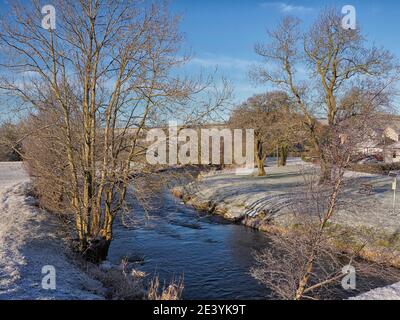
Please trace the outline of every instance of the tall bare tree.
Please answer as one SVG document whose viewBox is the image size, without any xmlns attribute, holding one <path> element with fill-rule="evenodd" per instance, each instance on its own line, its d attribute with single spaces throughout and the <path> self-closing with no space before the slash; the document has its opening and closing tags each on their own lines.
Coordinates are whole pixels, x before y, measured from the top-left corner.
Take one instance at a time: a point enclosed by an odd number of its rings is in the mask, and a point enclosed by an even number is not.
<svg viewBox="0 0 400 320">
<path fill-rule="evenodd" d="M 307 32 L 303 31 L 300 22 L 297 18 L 289 17 L 284 18 L 276 30 L 268 32 L 270 40 L 268 44 L 259 44 L 255 46 L 256 53 L 265 61 L 265 67 L 255 66 L 251 72 L 252 78 L 261 83 L 269 83 L 287 92 L 293 100 L 298 111 L 302 113 L 304 117 L 303 126 L 307 131 L 320 160 L 321 172 L 320 183 L 325 183 L 331 179 L 332 167 L 324 153 L 324 144 L 329 144 L 329 137 L 319 130 L 318 117 L 327 116 L 328 128 L 337 126 L 341 109 L 340 101 L 355 84 L 359 87 L 363 82 L 378 96 L 382 94 L 392 86 L 396 77 L 393 73 L 396 69 L 393 57 L 388 51 L 374 46 L 368 46 L 359 28 L 352 30 L 343 29 L 341 24 L 342 18 L 337 9 L 328 9 L 323 11 Z"/>
<path fill-rule="evenodd" d="M 31 117 L 26 126 L 31 143 L 26 141 L 26 161 L 33 176 L 45 185 L 45 178 L 51 176 L 57 195 L 67 201 L 66 211 L 73 214 L 81 251 L 89 258 L 97 261 L 105 259 L 113 234 L 112 227 L 117 214 L 125 208 L 125 199 L 131 180 L 132 170 L 141 168 L 138 163 L 146 151 L 141 142 L 146 126 L 177 117 L 178 110 L 183 120 L 184 114 L 204 116 L 225 103 L 226 90 L 214 96 L 213 103 L 196 103 L 192 94 L 203 91 L 213 82 L 179 78 L 172 71 L 188 60 L 180 54 L 181 37 L 178 31 L 179 17 L 171 16 L 166 5 L 160 2 L 149 3 L 135 0 L 92 0 L 72 1 L 60 0 L 52 1 L 56 11 L 56 28 L 43 28 L 41 24 L 43 17 L 40 1 L 34 0 L 29 3 L 13 3 L 8 14 L 2 17 L 0 26 L 1 68 L 0 88 L 7 94 L 15 97 L 30 110 Z M 49 153 L 49 157 L 35 154 L 33 148 L 37 144 L 37 153 L 44 152 Z"/>
<path fill-rule="evenodd" d="M 377 113 L 390 108 L 390 95 L 396 80 L 396 67 L 392 55 L 386 50 L 375 47 L 368 47 L 359 29 L 355 30 L 344 30 L 341 25 L 341 17 L 336 9 L 328 9 L 323 12 L 307 32 L 303 32 L 298 19 L 288 17 L 283 20 L 275 31 L 269 32 L 271 42 L 267 45 L 256 45 L 256 51 L 267 63 L 265 68 L 255 67 L 251 75 L 259 82 L 272 84 L 288 92 L 296 108 L 303 116 L 303 125 L 320 159 L 320 174 L 318 183 L 312 178 L 308 178 L 299 193 L 302 201 L 295 197 L 293 201 L 296 205 L 293 209 L 296 228 L 281 236 L 277 236 L 282 245 L 286 260 L 280 259 L 269 250 L 257 255 L 259 265 L 251 271 L 253 276 L 274 289 L 276 294 L 287 299 L 317 298 L 319 290 L 333 283 L 337 284 L 344 276 L 341 272 L 341 267 L 347 264 L 357 264 L 356 258 L 363 246 L 350 249 L 345 254 L 336 251 L 332 245 L 332 231 L 330 227 L 338 209 L 342 204 L 342 194 L 344 183 L 353 183 L 345 177 L 345 172 L 359 145 L 365 141 L 373 128 Z M 327 123 L 321 123 L 318 118 L 326 115 Z M 349 240 L 355 234 L 347 234 Z M 358 202 L 352 205 L 361 206 Z"/>
<path fill-rule="evenodd" d="M 340 282 L 347 275 L 342 272 L 343 267 L 350 265 L 356 268 L 358 275 L 371 275 L 375 276 L 382 271 L 380 264 L 369 265 L 358 260 L 358 256 L 365 246 L 375 240 L 373 234 L 366 238 L 354 231 L 344 229 L 340 231 L 335 230 L 334 218 L 338 210 L 355 210 L 360 213 L 372 209 L 364 206 L 360 197 L 354 199 L 345 198 L 343 193 L 345 185 L 358 185 L 352 176 L 346 178 L 345 174 L 353 155 L 357 153 L 359 146 L 368 139 L 377 117 L 376 111 L 387 105 L 387 98 L 376 99 L 376 94 L 370 91 L 363 91 L 358 88 L 352 88 L 339 103 L 340 113 L 336 117 L 336 125 L 325 128 L 325 136 L 330 139 L 322 145 L 324 155 L 332 166 L 330 182 L 323 185 L 318 184 L 318 177 L 312 172 L 304 172 L 304 183 L 300 185 L 296 195 L 291 196 L 293 218 L 288 227 L 288 231 L 284 234 L 271 236 L 274 243 L 279 243 L 282 251 L 277 254 L 271 248 L 256 254 L 258 265 L 252 269 L 252 275 L 261 282 L 273 290 L 275 295 L 285 299 L 316 299 L 321 297 L 328 288 L 340 286 Z M 335 248 L 335 238 L 341 238 L 343 242 L 353 242 L 351 246 L 344 243 L 342 250 Z M 354 243 L 351 239 L 358 239 Z"/>
</svg>

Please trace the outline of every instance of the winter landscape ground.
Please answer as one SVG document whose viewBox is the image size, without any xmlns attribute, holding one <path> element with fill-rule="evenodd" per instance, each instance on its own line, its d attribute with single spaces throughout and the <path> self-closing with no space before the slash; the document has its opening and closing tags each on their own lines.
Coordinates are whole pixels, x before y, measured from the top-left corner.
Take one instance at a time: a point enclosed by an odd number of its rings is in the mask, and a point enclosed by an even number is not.
<svg viewBox="0 0 400 320">
<path fill-rule="evenodd" d="M 280 227 L 290 224 L 293 210 L 297 210 L 305 201 L 306 195 L 299 190 L 304 190 L 304 182 L 315 173 L 316 167 L 297 159 L 290 159 L 287 167 L 277 167 L 273 161 L 267 166 L 267 177 L 239 176 L 230 170 L 210 173 L 201 177 L 199 182 L 175 189 L 175 194 L 187 199 L 186 203 L 201 208 L 212 211 L 233 220 L 242 220 L 247 217 L 254 218 L 257 222 L 256 224 L 251 218 L 246 224 L 263 229 L 263 225 L 258 223 L 257 218 L 261 216 L 274 225 Z M 364 239 L 370 234 L 379 234 L 380 239 L 373 244 L 367 244 L 366 250 L 377 252 L 377 256 L 388 253 L 393 254 L 393 262 L 397 265 L 398 249 L 397 240 L 391 243 L 389 239 L 396 239 L 400 228 L 400 203 L 396 199 L 393 211 L 393 204 L 392 177 L 379 175 L 352 172 L 348 171 L 345 175 L 349 182 L 345 185 L 341 202 L 338 207 L 338 211 L 332 222 L 340 228 L 349 228 L 360 231 L 358 235 Z M 371 291 L 360 296 L 359 299 L 400 299 L 399 283 L 395 285 Z M 369 184 L 373 186 L 373 190 L 370 195 L 360 191 L 362 184 Z"/>
<path fill-rule="evenodd" d="M 17 299 L 42 299 L 47 300 L 58 299 L 102 299 L 103 290 L 101 284 L 87 275 L 68 257 L 70 253 L 61 237 L 60 232 L 59 220 L 35 206 L 36 200 L 28 195 L 29 187 L 29 179 L 21 163 L 0 163 L 0 284 L 0 300 Z M 270 195 L 269 199 L 282 199 L 277 190 L 270 192 L 272 188 L 274 179 L 268 179 L 269 192 L 262 191 L 262 186 L 267 187 L 259 179 L 251 181 L 249 177 L 237 177 L 227 174 L 204 178 L 207 182 L 207 190 L 225 204 L 230 203 L 238 213 L 240 207 L 243 213 L 243 199 L 234 193 L 230 180 L 235 179 L 247 181 L 240 185 L 242 191 L 244 186 L 253 186 L 252 191 L 241 193 L 246 200 L 247 206 L 259 209 L 274 205 L 271 201 L 266 201 L 266 196 Z M 400 299 L 400 284 L 395 284 L 388 287 L 377 289 L 355 298 L 363 300 L 378 299 Z M 355 223 L 369 225 L 385 223 L 389 226 L 399 222 L 390 215 L 385 213 L 389 208 L 376 213 L 376 217 L 368 214 L 364 219 L 358 218 Z M 42 268 L 47 265 L 54 266 L 57 272 L 57 289 L 49 291 L 42 289 Z M 293 159 L 285 170 L 288 176 L 295 176 L 295 172 L 303 172 L 312 168 Z M 362 174 L 360 178 L 372 180 L 381 189 L 388 182 L 387 178 Z M 269 173 L 277 179 L 277 168 L 267 167 Z M 253 206 L 257 200 L 264 205 Z M 286 184 L 290 184 L 293 178 L 287 178 Z M 233 204 L 241 202 L 241 206 Z M 375 218 L 380 215 L 380 219 Z"/>
<path fill-rule="evenodd" d="M 261 212 L 268 215 L 275 220 L 285 219 L 294 210 L 299 211 L 299 205 L 305 201 L 304 183 L 316 176 L 318 168 L 297 158 L 291 158 L 286 167 L 277 167 L 274 161 L 267 161 L 267 177 L 257 177 L 253 175 L 237 175 L 235 170 L 228 170 L 212 172 L 203 176 L 200 181 L 185 187 L 187 193 L 193 192 L 191 202 L 215 204 L 217 212 L 223 212 L 227 218 L 236 220 L 246 216 L 254 217 Z M 393 205 L 392 177 L 379 175 L 346 171 L 345 176 L 348 181 L 343 190 L 338 212 L 334 218 L 335 223 L 351 227 L 378 228 L 384 232 L 393 235 L 397 234 L 400 229 L 400 198 L 396 198 L 394 212 Z M 371 193 L 362 192 L 362 184 L 369 184 L 373 188 Z"/>
<path fill-rule="evenodd" d="M 101 284 L 90 278 L 67 257 L 69 253 L 61 236 L 59 222 L 56 218 L 35 206 L 35 199 L 27 195 L 29 188 L 29 179 L 21 163 L 0 163 L 0 300 L 46 300 L 101 299 Z M 56 271 L 56 290 L 42 290 L 42 280 L 44 276 L 41 269 L 45 266 L 54 266 Z"/>
</svg>

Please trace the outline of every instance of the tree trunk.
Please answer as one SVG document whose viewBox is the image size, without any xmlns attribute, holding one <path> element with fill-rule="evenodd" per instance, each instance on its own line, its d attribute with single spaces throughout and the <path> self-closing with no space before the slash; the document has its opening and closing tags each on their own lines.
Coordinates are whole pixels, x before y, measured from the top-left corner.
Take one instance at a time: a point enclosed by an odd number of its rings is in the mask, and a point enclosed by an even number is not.
<svg viewBox="0 0 400 320">
<path fill-rule="evenodd" d="M 306 267 L 306 271 L 304 275 L 300 280 L 298 287 L 295 294 L 294 300 L 300 300 L 302 299 L 308 283 L 310 278 L 310 276 L 313 270 L 313 266 L 315 257 L 315 253 L 314 250 L 311 254 L 309 261 L 307 263 Z"/>
<path fill-rule="evenodd" d="M 263 149 L 263 145 L 260 139 L 257 138 L 256 140 L 255 147 L 255 154 L 256 162 L 258 170 L 258 174 L 257 175 L 261 177 L 262 176 L 266 176 L 265 166 L 266 154 Z"/>
<path fill-rule="evenodd" d="M 260 159 L 257 155 L 257 161 L 258 173 L 257 175 L 261 177 L 262 176 L 266 176 L 265 165 L 265 159 Z"/>
<path fill-rule="evenodd" d="M 83 253 L 83 257 L 87 260 L 93 263 L 101 263 L 101 262 L 106 260 L 108 255 L 109 248 L 111 243 L 111 240 L 109 240 L 101 236 L 100 236 L 91 240 L 87 243 L 86 248 Z"/>
<path fill-rule="evenodd" d="M 320 157 L 320 171 L 321 169 L 319 183 L 321 185 L 326 184 L 332 181 L 332 166 L 322 157 Z"/>
<path fill-rule="evenodd" d="M 278 165 L 283 167 L 286 166 L 287 162 L 288 154 L 288 147 L 286 146 L 280 146 L 279 149 L 279 153 L 280 155 L 278 161 Z"/>
<path fill-rule="evenodd" d="M 85 259 L 93 263 L 100 263 L 107 259 L 109 249 L 111 242 L 113 238 L 113 234 L 112 230 L 113 226 L 114 218 L 111 212 L 112 191 L 108 191 L 106 194 L 107 199 L 105 204 L 104 213 L 104 221 L 101 229 L 97 235 L 93 234 L 91 238 L 86 242 L 82 252 Z"/>
<path fill-rule="evenodd" d="M 332 179 L 332 166 L 325 157 L 323 149 L 322 150 L 320 142 L 318 138 L 318 137 L 314 131 L 312 134 L 312 138 L 315 150 L 319 158 L 320 164 L 320 175 L 319 184 L 322 185 L 329 183 Z"/>
</svg>

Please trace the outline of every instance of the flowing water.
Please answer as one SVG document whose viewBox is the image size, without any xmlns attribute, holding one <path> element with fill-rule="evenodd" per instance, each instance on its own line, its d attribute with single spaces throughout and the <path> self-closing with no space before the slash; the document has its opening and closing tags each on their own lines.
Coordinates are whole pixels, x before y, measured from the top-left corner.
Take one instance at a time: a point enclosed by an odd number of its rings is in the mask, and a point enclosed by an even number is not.
<svg viewBox="0 0 400 320">
<path fill-rule="evenodd" d="M 250 267 L 254 265 L 253 250 L 259 250 L 269 245 L 267 236 L 261 232 L 250 229 L 243 226 L 230 223 L 220 217 L 203 215 L 184 205 L 167 193 L 163 193 L 164 200 L 155 213 L 150 213 L 150 218 L 146 218 L 142 210 L 138 207 L 135 214 L 136 218 L 134 227 L 125 228 L 119 223 L 116 227 L 115 238 L 110 249 L 110 261 L 118 264 L 125 256 L 132 260 L 143 259 L 143 263 L 138 269 L 150 274 L 158 274 L 161 280 L 168 283 L 173 277 L 178 278 L 184 276 L 184 299 L 264 299 L 267 293 L 266 288 L 259 284 L 249 274 Z"/>
<path fill-rule="evenodd" d="M 129 261 L 138 263 L 135 268 L 145 272 L 151 276 L 158 275 L 161 281 L 166 283 L 183 277 L 185 288 L 182 299 L 264 299 L 271 293 L 250 276 L 249 271 L 255 263 L 253 253 L 271 245 L 266 234 L 243 226 L 231 223 L 218 216 L 210 216 L 200 213 L 177 200 L 168 191 L 162 194 L 163 201 L 148 216 L 141 207 L 134 207 L 134 224 L 130 223 L 128 227 L 120 221 L 116 224 L 114 237 L 109 254 L 109 260 L 115 264 L 119 264 L 125 257 Z M 387 285 L 396 281 L 381 278 L 369 278 L 357 280 L 357 284 L 366 283 L 370 286 L 374 282 L 373 287 Z M 346 292 L 342 295 L 330 298 L 343 298 L 352 296 L 358 293 Z"/>
</svg>

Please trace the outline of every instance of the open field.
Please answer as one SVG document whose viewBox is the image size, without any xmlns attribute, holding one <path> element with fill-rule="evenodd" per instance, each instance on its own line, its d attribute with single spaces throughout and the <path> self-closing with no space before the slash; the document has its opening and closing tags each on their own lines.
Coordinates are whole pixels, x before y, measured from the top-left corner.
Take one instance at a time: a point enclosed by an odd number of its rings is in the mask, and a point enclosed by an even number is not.
<svg viewBox="0 0 400 320">
<path fill-rule="evenodd" d="M 211 201 L 217 203 L 217 209 L 224 207 L 227 218 L 239 219 L 246 215 L 254 216 L 263 211 L 273 218 L 278 219 L 282 216 L 293 212 L 293 207 L 304 200 L 304 182 L 317 172 L 317 168 L 305 163 L 294 162 L 285 167 L 267 167 L 267 177 L 239 176 L 232 173 L 218 172 L 203 176 L 200 183 L 191 186 L 186 189 L 196 192 L 192 201 Z M 350 226 L 374 227 L 378 227 L 385 231 L 394 233 L 400 229 L 400 198 L 396 199 L 395 215 L 393 215 L 393 204 L 392 177 L 382 176 L 362 173 L 346 172 L 346 179 L 351 178 L 351 183 L 346 183 L 341 195 L 341 206 L 335 218 L 335 222 Z M 373 189 L 371 194 L 363 193 L 361 189 L 362 184 L 371 184 Z M 344 204 L 352 206 L 344 208 Z"/>
</svg>

